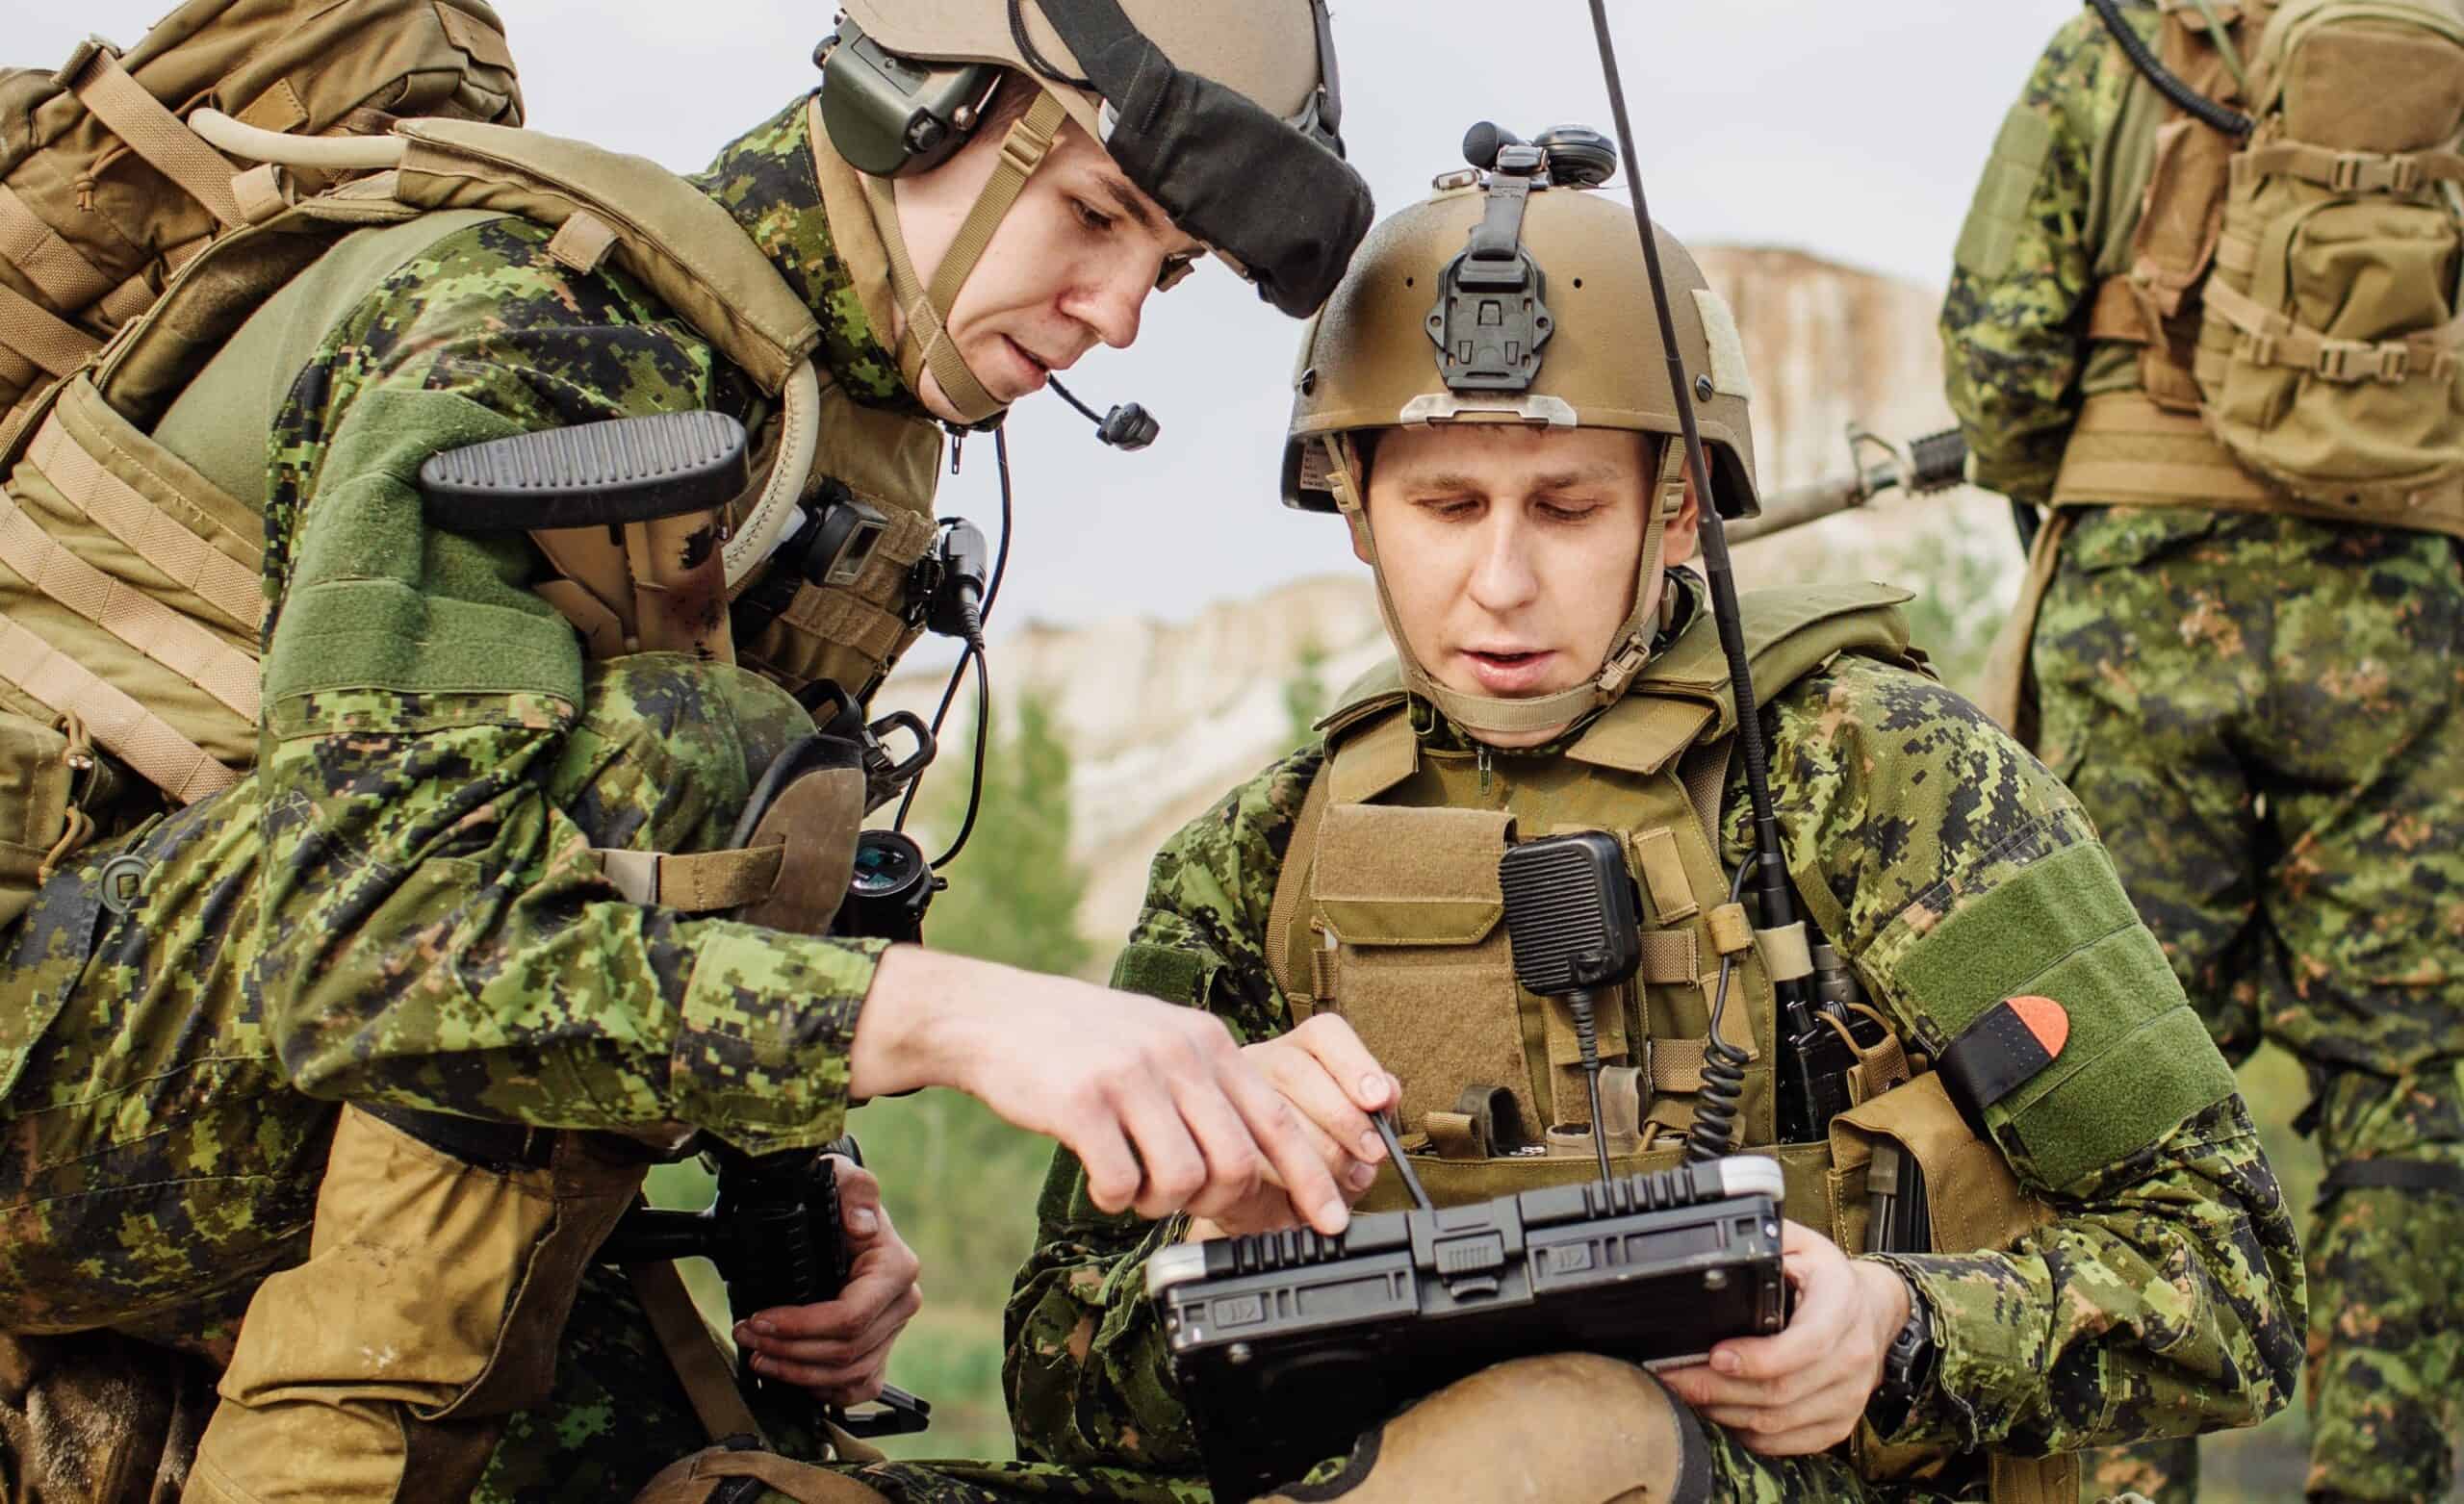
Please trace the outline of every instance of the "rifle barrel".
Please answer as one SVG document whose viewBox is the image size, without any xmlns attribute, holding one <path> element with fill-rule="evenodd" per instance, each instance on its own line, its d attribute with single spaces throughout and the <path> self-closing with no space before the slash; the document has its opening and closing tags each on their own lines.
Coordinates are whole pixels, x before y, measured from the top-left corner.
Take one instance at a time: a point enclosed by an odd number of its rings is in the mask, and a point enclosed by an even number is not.
<svg viewBox="0 0 2464 1504">
<path fill-rule="evenodd" d="M 1864 477 L 1852 473 L 1763 495 L 1759 516 L 1730 521 L 1725 527 L 1732 545 L 1781 532 L 1862 505 L 1869 497 Z"/>
</svg>

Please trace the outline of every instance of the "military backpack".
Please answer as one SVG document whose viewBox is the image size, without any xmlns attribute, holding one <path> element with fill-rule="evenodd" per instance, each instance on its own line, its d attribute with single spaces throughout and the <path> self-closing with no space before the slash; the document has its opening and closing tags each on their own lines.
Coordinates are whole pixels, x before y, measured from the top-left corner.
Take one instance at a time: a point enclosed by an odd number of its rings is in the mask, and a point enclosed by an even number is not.
<svg viewBox="0 0 2464 1504">
<path fill-rule="evenodd" d="M 2126 269 L 2101 286 L 2091 314 L 2091 337 L 2140 345 L 2141 394 L 2090 398 L 2057 489 L 2056 501 L 2187 501 L 2464 532 L 2464 15 L 2451 0 L 2160 0 L 2156 43 L 2165 68 L 2225 110 L 2246 112 L 2251 129 L 2238 138 L 2174 105 L 2155 129 Z M 2200 455 L 2199 427 L 2230 466 Z"/>
<path fill-rule="evenodd" d="M 234 162 L 192 126 L 195 112 L 211 109 L 259 130 L 313 137 L 384 135 L 398 119 L 428 115 L 519 125 L 524 110 L 502 24 L 484 0 L 188 0 L 125 53 L 96 38 L 80 45 L 59 70 L 0 69 L 0 438 L 22 420 L 27 399 L 49 381 L 65 375 L 161 296 L 171 274 L 216 239 L 285 207 L 277 169 Z M 294 168 L 295 187 L 311 193 L 336 185 L 347 172 Z"/>
</svg>

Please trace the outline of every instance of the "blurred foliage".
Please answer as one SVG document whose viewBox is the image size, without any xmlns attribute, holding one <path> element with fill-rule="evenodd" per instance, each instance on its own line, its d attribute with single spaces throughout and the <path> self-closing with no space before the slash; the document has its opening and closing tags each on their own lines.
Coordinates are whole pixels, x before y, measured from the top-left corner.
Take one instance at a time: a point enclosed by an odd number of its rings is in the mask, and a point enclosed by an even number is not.
<svg viewBox="0 0 2464 1504">
<path fill-rule="evenodd" d="M 1315 739 L 1314 726 L 1330 708 L 1331 692 L 1322 673 L 1329 654 L 1322 644 L 1312 637 L 1300 646 L 1296 670 L 1283 687 L 1283 701 L 1288 722 L 1282 746 L 1293 748 L 1304 746 Z"/>
<path fill-rule="evenodd" d="M 1913 644 L 1926 652 L 1945 684 L 1973 699 L 1980 693 L 1992 642 L 2010 613 L 2016 590 L 2016 541 L 2007 528 L 1997 534 L 1988 527 L 1983 536 L 1954 528 L 1926 531 L 1878 563 L 1878 577 L 1916 593 L 1906 606 Z"/>
<path fill-rule="evenodd" d="M 960 858 L 952 864 L 949 889 L 937 898 L 926 923 L 927 943 L 937 948 L 1046 973 L 1075 975 L 1091 960 L 1091 949 L 1076 929 L 1076 915 L 1087 887 L 1087 874 L 1069 857 L 1071 758 L 1047 700 L 1030 693 L 1016 701 L 1014 728 L 992 722 L 993 744 L 987 757 L 978 821 Z M 918 824 L 939 838 L 925 844 L 937 851 L 964 821 L 972 730 L 962 727 L 949 733 L 917 808 Z"/>
</svg>

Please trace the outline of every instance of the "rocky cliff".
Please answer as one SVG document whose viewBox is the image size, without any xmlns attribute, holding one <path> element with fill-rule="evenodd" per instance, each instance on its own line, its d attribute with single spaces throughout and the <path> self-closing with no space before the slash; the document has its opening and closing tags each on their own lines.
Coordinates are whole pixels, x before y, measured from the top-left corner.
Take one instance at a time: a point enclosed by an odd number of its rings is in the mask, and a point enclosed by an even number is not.
<svg viewBox="0 0 2464 1504">
<path fill-rule="evenodd" d="M 1387 649 L 1366 569 L 1295 580 L 1259 599 L 1212 602 L 1182 623 L 1123 619 L 1059 626 L 1035 623 L 995 640 L 996 693 L 1004 701 L 1030 691 L 1049 698 L 1072 744 L 1075 847 L 1091 877 L 1081 923 L 1106 963 L 1136 912 L 1151 853 L 1181 825 L 1287 748 L 1287 692 L 1310 658 L 1329 693 L 1381 660 Z M 1712 247 L 1701 253 L 1707 273 L 1735 307 L 1755 381 L 1756 439 L 1763 485 L 1776 488 L 1818 479 L 1849 466 L 1843 431 L 1854 421 L 1899 441 L 1948 425 L 1934 325 L 1938 293 L 1785 249 Z M 1886 497 L 1871 509 L 1744 547 L 1738 569 L 1747 581 L 1880 575 L 1922 549 L 1933 567 L 1943 554 L 1966 556 L 1995 574 L 2015 579 L 2017 560 L 2000 500 L 1968 495 L 1913 501 Z M 916 672 L 892 680 L 885 703 L 930 712 L 944 674 Z M 1329 523 L 1328 562 L 1344 559 L 1339 532 Z"/>
</svg>

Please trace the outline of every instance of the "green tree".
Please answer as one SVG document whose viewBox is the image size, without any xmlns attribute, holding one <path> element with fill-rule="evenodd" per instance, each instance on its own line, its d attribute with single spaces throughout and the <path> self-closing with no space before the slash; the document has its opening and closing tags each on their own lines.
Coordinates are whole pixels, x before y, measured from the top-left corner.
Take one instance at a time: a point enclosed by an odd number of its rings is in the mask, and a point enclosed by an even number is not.
<svg viewBox="0 0 2464 1504">
<path fill-rule="evenodd" d="M 1077 912 L 1086 889 L 1086 872 L 1071 859 L 1070 753 L 1058 732 L 1049 701 L 1030 693 L 1017 701 L 1013 728 L 994 719 L 977 823 L 962 856 L 953 865 L 949 889 L 937 899 L 926 922 L 927 944 L 939 949 L 1048 973 L 1076 974 L 1089 963 L 1092 951 L 1077 929 Z M 919 805 L 923 824 L 935 832 L 956 832 L 964 817 L 972 730 L 962 727 L 945 738 L 939 765 Z"/>
<path fill-rule="evenodd" d="M 1980 693 L 1992 643 L 2012 606 L 2006 570 L 1968 547 L 1964 539 L 1930 531 L 1882 562 L 1878 576 L 1916 593 L 1905 606 L 1913 644 L 1928 653 L 1936 672 L 1948 686 L 1972 699 Z"/>
</svg>

